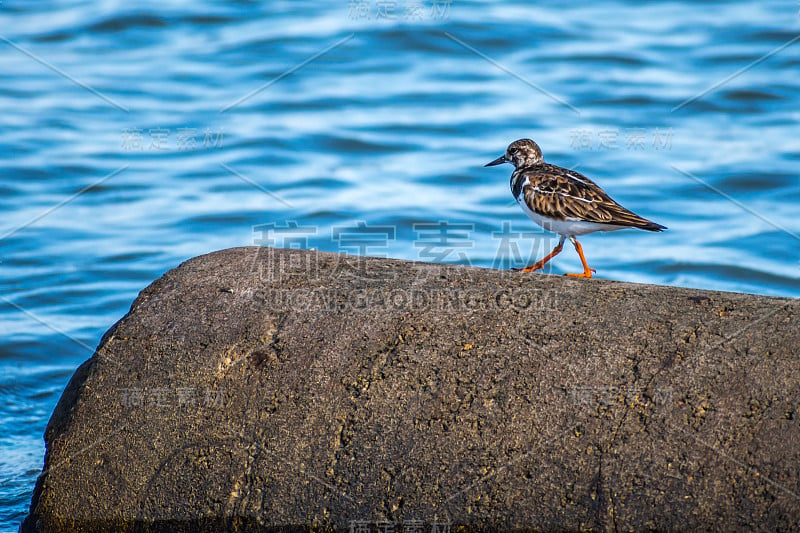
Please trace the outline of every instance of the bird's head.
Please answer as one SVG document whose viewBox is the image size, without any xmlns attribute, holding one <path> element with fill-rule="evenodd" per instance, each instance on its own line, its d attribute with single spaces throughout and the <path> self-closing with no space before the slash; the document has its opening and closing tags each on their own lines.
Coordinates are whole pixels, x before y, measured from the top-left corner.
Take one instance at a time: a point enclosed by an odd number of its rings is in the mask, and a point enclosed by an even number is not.
<svg viewBox="0 0 800 533">
<path fill-rule="evenodd" d="M 535 142 L 529 139 L 520 139 L 510 144 L 507 149 L 504 155 L 485 165 L 486 166 L 493 166 L 508 162 L 514 165 L 515 168 L 522 168 L 543 163 L 544 161 L 540 148 Z"/>
</svg>

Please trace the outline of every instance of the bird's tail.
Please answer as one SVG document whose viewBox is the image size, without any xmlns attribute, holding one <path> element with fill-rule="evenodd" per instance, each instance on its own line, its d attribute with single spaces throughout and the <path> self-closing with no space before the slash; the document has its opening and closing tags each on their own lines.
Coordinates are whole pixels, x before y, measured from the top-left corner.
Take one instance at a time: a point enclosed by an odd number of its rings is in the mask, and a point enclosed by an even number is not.
<svg viewBox="0 0 800 533">
<path fill-rule="evenodd" d="M 644 218 L 620 206 L 616 214 L 615 212 L 616 223 L 622 226 L 635 228 L 649 231 L 658 232 L 668 229 L 667 227 Z"/>
<path fill-rule="evenodd" d="M 660 232 L 664 230 L 669 229 L 667 227 L 662 225 L 646 219 L 642 219 L 643 223 L 642 225 L 637 225 L 636 227 L 644 230 L 656 232 Z"/>
</svg>

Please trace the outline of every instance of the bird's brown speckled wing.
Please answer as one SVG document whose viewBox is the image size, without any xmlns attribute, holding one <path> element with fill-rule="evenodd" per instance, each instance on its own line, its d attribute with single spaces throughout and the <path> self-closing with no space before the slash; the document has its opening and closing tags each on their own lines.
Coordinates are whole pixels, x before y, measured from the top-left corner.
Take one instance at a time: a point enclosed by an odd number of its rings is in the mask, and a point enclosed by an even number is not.
<svg viewBox="0 0 800 533">
<path fill-rule="evenodd" d="M 658 232 L 664 227 L 639 216 L 620 205 L 591 180 L 579 173 L 553 165 L 544 164 L 522 170 L 523 178 L 528 177 L 529 183 L 523 187 L 524 199 L 528 206 L 537 213 L 557 220 L 574 219 L 597 223 L 634 227 Z"/>
</svg>

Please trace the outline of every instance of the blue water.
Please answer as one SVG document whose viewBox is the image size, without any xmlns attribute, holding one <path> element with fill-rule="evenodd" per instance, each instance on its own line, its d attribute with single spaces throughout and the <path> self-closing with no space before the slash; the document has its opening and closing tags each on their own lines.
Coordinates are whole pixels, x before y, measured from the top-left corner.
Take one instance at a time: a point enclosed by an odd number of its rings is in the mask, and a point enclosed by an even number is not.
<svg viewBox="0 0 800 533">
<path fill-rule="evenodd" d="M 507 268 L 541 255 L 556 241 L 536 230 L 513 203 L 508 188 L 509 166 L 482 168 L 516 138 L 531 137 L 541 145 L 547 161 L 577 169 L 598 181 L 623 205 L 670 228 L 665 234 L 627 231 L 582 238 L 589 262 L 603 278 L 785 296 L 800 296 L 800 187 L 796 173 L 800 152 L 800 26 L 798 2 L 639 2 L 577 1 L 566 7 L 534 6 L 522 1 L 325 2 L 43 1 L 3 0 L 0 4 L 0 203 L 0 281 L 0 529 L 15 529 L 26 512 L 44 453 L 42 431 L 73 370 L 91 354 L 103 332 L 125 313 L 139 290 L 184 259 L 218 249 L 257 243 Z M 579 259 L 570 247 L 553 262 L 553 273 L 581 270 Z"/>
</svg>

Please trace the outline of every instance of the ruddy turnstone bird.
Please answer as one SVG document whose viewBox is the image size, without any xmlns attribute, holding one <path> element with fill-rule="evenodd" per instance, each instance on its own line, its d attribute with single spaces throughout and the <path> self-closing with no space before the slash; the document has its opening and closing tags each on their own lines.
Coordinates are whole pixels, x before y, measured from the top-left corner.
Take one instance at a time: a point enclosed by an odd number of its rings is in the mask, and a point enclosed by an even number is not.
<svg viewBox="0 0 800 533">
<path fill-rule="evenodd" d="M 545 229 L 560 235 L 560 240 L 552 252 L 540 260 L 522 269 L 523 272 L 532 272 L 543 268 L 545 263 L 561 252 L 564 242 L 568 238 L 574 246 L 582 261 L 584 272 L 567 276 L 591 278 L 594 270 L 589 267 L 576 236 L 599 231 L 612 231 L 631 227 L 657 232 L 668 228 L 637 215 L 618 204 L 602 189 L 587 177 L 577 172 L 544 162 L 541 150 L 535 142 L 529 139 L 520 139 L 510 144 L 504 155 L 485 165 L 493 166 L 508 162 L 514 165 L 515 169 L 510 178 L 511 193 L 528 217 Z"/>
</svg>

